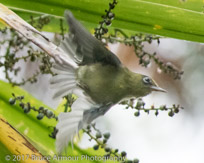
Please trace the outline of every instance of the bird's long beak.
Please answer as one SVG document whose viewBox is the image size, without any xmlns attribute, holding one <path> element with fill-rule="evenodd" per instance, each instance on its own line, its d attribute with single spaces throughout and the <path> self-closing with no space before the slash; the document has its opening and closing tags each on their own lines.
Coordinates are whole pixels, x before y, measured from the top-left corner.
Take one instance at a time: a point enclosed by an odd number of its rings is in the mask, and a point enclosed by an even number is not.
<svg viewBox="0 0 204 163">
<path fill-rule="evenodd" d="M 167 91 L 157 86 L 151 86 L 150 89 L 151 87 L 152 91 L 156 91 L 165 92 L 166 94 Z"/>
</svg>

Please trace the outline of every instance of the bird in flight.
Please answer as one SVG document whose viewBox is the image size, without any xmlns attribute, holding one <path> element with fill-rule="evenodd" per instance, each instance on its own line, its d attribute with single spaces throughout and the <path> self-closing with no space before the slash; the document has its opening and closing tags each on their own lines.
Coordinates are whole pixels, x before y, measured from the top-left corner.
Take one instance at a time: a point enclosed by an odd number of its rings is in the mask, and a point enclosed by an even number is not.
<svg viewBox="0 0 204 163">
<path fill-rule="evenodd" d="M 157 86 L 157 85 L 150 77 L 140 74 L 132 72 L 121 63 L 117 56 L 110 51 L 98 40 L 89 33 L 74 17 L 67 9 L 65 12 L 65 18 L 69 26 L 69 32 L 61 42 L 59 46 L 56 45 L 13 12 L 1 4 L 0 5 L 0 19 L 43 50 L 55 60 L 53 67 L 53 72 L 57 74 L 51 78 L 50 82 L 51 86 L 55 91 L 54 98 L 62 98 L 68 94 L 73 93 L 79 98 L 73 103 L 71 112 L 62 112 L 58 117 L 58 123 L 56 127 L 58 131 L 56 137 L 56 150 L 60 153 L 67 147 L 69 142 L 73 142 L 73 138 L 79 130 L 85 127 L 98 117 L 103 115 L 113 106 L 125 99 L 142 97 L 147 95 L 153 91 L 165 92 L 165 90 Z"/>
</svg>

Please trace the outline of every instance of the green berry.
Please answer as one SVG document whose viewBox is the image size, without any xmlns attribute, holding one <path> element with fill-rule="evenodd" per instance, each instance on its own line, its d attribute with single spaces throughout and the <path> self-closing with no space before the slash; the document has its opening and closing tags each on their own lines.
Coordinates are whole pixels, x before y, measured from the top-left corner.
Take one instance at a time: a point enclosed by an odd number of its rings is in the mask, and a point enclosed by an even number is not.
<svg viewBox="0 0 204 163">
<path fill-rule="evenodd" d="M 140 115 L 140 112 L 138 111 L 133 114 L 137 117 Z"/>
<path fill-rule="evenodd" d="M 10 104 L 13 105 L 15 104 L 16 100 L 12 98 L 10 98 L 9 101 Z"/>
<path fill-rule="evenodd" d="M 159 111 L 157 109 L 155 112 L 156 117 L 157 116 L 159 115 Z"/>
<path fill-rule="evenodd" d="M 114 13 L 110 12 L 109 14 L 108 12 L 108 18 L 110 19 L 114 18 L 115 14 L 114 16 Z"/>
<path fill-rule="evenodd" d="M 111 23 L 111 21 L 110 20 L 106 20 L 105 22 L 108 27 Z"/>
<path fill-rule="evenodd" d="M 46 115 L 48 118 L 52 118 L 53 114 L 54 115 L 52 111 L 48 110 L 46 111 Z"/>
<path fill-rule="evenodd" d="M 116 153 L 120 150 L 117 149 L 115 149 L 115 153 Z"/>
<path fill-rule="evenodd" d="M 40 106 L 42 107 L 39 107 L 39 112 L 43 112 L 44 111 L 44 107 Z"/>
<path fill-rule="evenodd" d="M 93 148 L 94 150 L 98 150 L 99 149 L 99 145 L 94 145 Z"/>
<path fill-rule="evenodd" d="M 24 108 L 24 113 L 29 113 L 30 112 L 30 108 L 28 107 L 24 107 L 23 110 Z"/>
<path fill-rule="evenodd" d="M 171 117 L 175 116 L 174 115 L 174 112 L 172 110 L 167 114 Z"/>
<path fill-rule="evenodd" d="M 44 115 L 43 113 L 39 113 L 37 116 L 38 121 L 39 120 L 43 119 Z"/>
<path fill-rule="evenodd" d="M 124 151 L 122 153 L 121 151 L 121 156 L 124 157 L 128 154 Z"/>
<path fill-rule="evenodd" d="M 105 147 L 105 152 L 110 152 L 111 149 L 109 147 Z"/>
<path fill-rule="evenodd" d="M 174 113 L 179 113 L 179 109 L 177 108 L 175 108 L 174 111 Z"/>
<path fill-rule="evenodd" d="M 103 139 L 103 144 L 107 143 L 107 139 Z"/>
<path fill-rule="evenodd" d="M 36 58 L 35 57 L 33 54 L 30 59 L 31 62 L 34 62 Z"/>
<path fill-rule="evenodd" d="M 105 139 L 109 139 L 110 137 L 110 133 L 107 133 L 103 134 L 103 135 Z"/>
<path fill-rule="evenodd" d="M 149 109 L 144 109 L 144 112 L 148 114 L 149 114 Z"/>
<path fill-rule="evenodd" d="M 101 133 L 99 131 L 98 133 L 97 131 L 96 136 L 97 139 L 102 137 Z"/>
</svg>

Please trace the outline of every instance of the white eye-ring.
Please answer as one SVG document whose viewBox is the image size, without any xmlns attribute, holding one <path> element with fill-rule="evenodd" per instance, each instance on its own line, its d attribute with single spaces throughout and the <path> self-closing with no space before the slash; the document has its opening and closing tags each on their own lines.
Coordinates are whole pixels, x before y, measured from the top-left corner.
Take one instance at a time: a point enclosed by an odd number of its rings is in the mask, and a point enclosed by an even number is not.
<svg viewBox="0 0 204 163">
<path fill-rule="evenodd" d="M 146 77 L 143 78 L 143 82 L 146 84 L 151 84 L 151 79 L 150 78 L 146 76 Z"/>
</svg>

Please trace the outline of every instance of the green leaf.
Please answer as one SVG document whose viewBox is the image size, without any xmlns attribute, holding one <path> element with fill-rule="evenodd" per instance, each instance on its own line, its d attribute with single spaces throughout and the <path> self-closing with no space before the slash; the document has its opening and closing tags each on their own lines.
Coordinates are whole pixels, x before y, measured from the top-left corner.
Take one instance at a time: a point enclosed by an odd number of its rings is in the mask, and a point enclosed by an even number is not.
<svg viewBox="0 0 204 163">
<path fill-rule="evenodd" d="M 203 3 L 201 0 L 189 0 L 185 1 L 179 0 L 119 0 L 118 4 L 114 10 L 116 17 L 112 24 L 111 28 L 119 28 L 124 30 L 130 34 L 134 34 L 137 32 L 142 32 L 156 34 L 164 36 L 186 40 L 201 42 L 204 42 L 204 26 Z M 37 17 L 44 14 L 49 14 L 55 19 L 51 25 L 47 26 L 44 30 L 55 32 L 59 32 L 59 19 L 63 18 L 63 13 L 65 9 L 71 10 L 77 19 L 79 19 L 87 28 L 92 29 L 97 26 L 99 21 L 102 19 L 101 16 L 106 13 L 103 11 L 108 8 L 108 4 L 112 0 L 74 0 L 76 1 L 70 0 L 63 1 L 55 0 L 46 0 L 42 1 L 38 0 L 33 1 L 29 0 L 2 0 L 1 3 L 8 6 L 15 12 L 24 18 L 24 19 L 29 20 L 29 14 Z"/>
<path fill-rule="evenodd" d="M 31 141 L 32 144 L 39 150 L 44 154 L 51 155 L 56 152 L 55 151 L 55 144 L 54 139 L 50 138 L 49 135 L 52 131 L 50 127 L 56 125 L 56 120 L 53 119 L 43 118 L 40 122 L 36 117 L 38 113 L 32 110 L 27 114 L 25 114 L 23 110 L 17 105 L 10 105 L 8 100 L 12 97 L 12 93 L 15 93 L 16 97 L 17 96 L 25 95 L 25 102 L 30 102 L 32 107 L 33 106 L 38 107 L 42 106 L 51 110 L 54 112 L 54 110 L 48 107 L 38 100 L 33 97 L 25 91 L 22 89 L 18 87 L 12 87 L 11 84 L 6 83 L 2 81 L 0 81 L 0 114 L 14 127 L 22 134 Z"/>
</svg>

